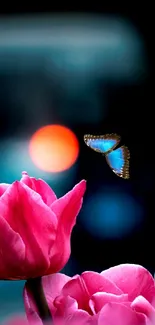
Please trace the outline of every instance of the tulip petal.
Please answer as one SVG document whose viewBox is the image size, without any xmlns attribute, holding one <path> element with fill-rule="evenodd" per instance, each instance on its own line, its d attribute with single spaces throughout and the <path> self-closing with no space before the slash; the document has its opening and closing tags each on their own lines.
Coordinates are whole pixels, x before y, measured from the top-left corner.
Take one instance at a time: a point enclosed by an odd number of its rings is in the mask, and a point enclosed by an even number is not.
<svg viewBox="0 0 155 325">
<path fill-rule="evenodd" d="M 66 324 L 69 325 L 91 325 L 89 324 L 94 325 L 97 323 L 95 322 L 94 324 L 93 319 L 86 311 L 78 309 L 79 310 L 77 310 L 73 312 L 72 313 L 72 314 L 67 317 L 66 317 L 65 321 L 66 319 Z"/>
<path fill-rule="evenodd" d="M 55 310 L 54 305 L 53 307 L 53 302 L 55 298 L 61 294 L 61 291 L 64 286 L 71 278 L 69 276 L 59 273 L 55 273 L 57 274 L 53 274 L 46 276 L 42 277 L 42 283 L 44 291 L 48 305 L 51 311 L 54 312 Z"/>
<path fill-rule="evenodd" d="M 16 181 L 8 188 L 4 194 L 0 199 L 0 207 L 1 215 L 4 216 L 7 221 L 11 227 L 15 232 L 20 233 L 26 247 L 25 268 L 24 272 L 25 278 L 43 275 L 50 264 L 49 257 L 49 249 L 53 243 L 55 239 L 56 233 L 57 219 L 55 215 L 48 206 L 44 203 L 39 195 L 24 184 L 20 182 Z"/>
<path fill-rule="evenodd" d="M 146 325 L 147 320 L 145 315 L 138 313 L 135 312 L 130 308 L 122 304 L 123 305 L 116 303 L 109 303 L 104 306 L 99 314 L 98 323 L 98 325 L 104 325 L 102 324 L 111 325 Z"/>
<path fill-rule="evenodd" d="M 152 276 L 149 272 L 149 271 L 139 265 L 129 264 L 124 264 L 113 267 L 109 268 L 109 269 L 102 272 L 101 274 L 105 277 L 114 282 L 123 292 L 124 293 L 128 293 L 129 299 L 131 301 L 133 301 L 137 296 L 141 295 L 146 298 L 150 303 L 155 295 L 155 289 L 154 280 Z"/>
<path fill-rule="evenodd" d="M 70 317 L 66 318 L 66 324 L 69 325 L 97 325 L 96 320 L 95 323 L 89 314 L 88 314 L 83 310 L 79 310 L 75 312 Z"/>
<path fill-rule="evenodd" d="M 41 179 L 36 179 L 33 177 L 29 177 L 27 173 L 25 172 L 23 172 L 23 177 L 22 175 L 21 181 L 33 190 L 39 194 L 40 194 L 45 204 L 47 204 L 49 206 L 57 199 L 56 195 L 49 185 L 43 180 Z"/>
<path fill-rule="evenodd" d="M 62 197 L 54 202 L 51 206 L 52 210 L 58 219 L 58 224 L 56 238 L 54 244 L 51 248 L 50 254 L 51 258 L 54 262 L 48 270 L 48 274 L 56 272 L 63 268 L 68 259 L 70 255 L 70 241 L 71 233 L 72 229 L 76 222 L 76 218 L 81 208 L 83 200 L 83 196 L 85 192 L 86 188 L 86 181 L 83 180 L 72 189 L 72 190 Z"/>
<path fill-rule="evenodd" d="M 95 313 L 97 313 L 102 309 L 105 304 L 114 302 L 119 303 L 128 302 L 128 295 L 126 294 L 119 295 L 115 295 L 111 293 L 103 292 L 99 292 L 97 293 L 96 293 L 92 296 L 89 305 L 90 303 L 90 307 L 93 307 L 93 311 L 94 309 Z"/>
<path fill-rule="evenodd" d="M 91 314 L 92 314 L 93 310 L 90 308 L 89 301 L 92 295 L 98 291 L 102 291 L 109 292 L 120 295 L 122 293 L 120 289 L 115 286 L 111 281 L 105 278 L 99 274 L 95 272 L 85 272 L 80 275 L 82 276 L 76 276 L 69 281 L 65 284 L 62 290 L 62 294 L 65 296 L 70 296 L 75 299 L 78 303 L 78 307 L 87 311 Z"/>
<path fill-rule="evenodd" d="M 82 277 L 84 281 L 90 296 L 97 292 L 106 292 L 114 294 L 119 295 L 123 293 L 122 291 L 114 282 L 100 274 L 96 272 L 88 271 L 81 273 L 81 277 Z"/>
<path fill-rule="evenodd" d="M 10 185 L 11 184 L 1 183 L 0 186 L 0 196 L 4 195 L 3 194 L 7 189 Z"/>
<path fill-rule="evenodd" d="M 75 299 L 78 303 L 78 307 L 79 309 L 83 309 L 89 312 L 90 311 L 91 313 L 89 306 L 89 301 L 90 297 L 89 293 L 81 276 L 77 276 L 76 278 L 73 278 L 65 284 L 62 290 L 62 295 L 65 297 L 69 296 Z"/>
<path fill-rule="evenodd" d="M 78 310 L 78 306 L 77 301 L 73 298 L 69 296 L 65 297 L 63 295 L 59 295 L 61 296 L 56 297 L 54 301 L 54 305 L 56 309 L 55 316 L 54 314 L 55 318 L 64 318 L 71 315 L 76 311 Z"/>
<path fill-rule="evenodd" d="M 132 309 L 137 311 L 138 312 L 143 313 L 147 316 L 149 317 L 155 313 L 155 310 L 151 304 L 142 296 L 137 296 L 139 297 L 136 297 L 134 301 L 131 303 L 131 307 Z"/>
<path fill-rule="evenodd" d="M 25 246 L 19 234 L 18 234 L 12 229 L 11 228 L 7 222 L 3 217 L 0 217 L 0 227 L 1 231 L 0 238 L 0 279 L 15 279 L 19 277 L 19 279 L 22 272 L 23 264 L 25 260 Z"/>
<path fill-rule="evenodd" d="M 77 325 L 81 324 L 86 325 L 90 319 L 91 317 L 86 311 L 79 309 L 79 307 L 76 301 L 76 300 L 69 296 L 66 297 L 60 296 L 56 298 L 54 303 L 56 308 L 56 312 L 54 315 L 54 320 L 56 324 L 61 325 L 67 324 L 68 325 Z"/>
</svg>

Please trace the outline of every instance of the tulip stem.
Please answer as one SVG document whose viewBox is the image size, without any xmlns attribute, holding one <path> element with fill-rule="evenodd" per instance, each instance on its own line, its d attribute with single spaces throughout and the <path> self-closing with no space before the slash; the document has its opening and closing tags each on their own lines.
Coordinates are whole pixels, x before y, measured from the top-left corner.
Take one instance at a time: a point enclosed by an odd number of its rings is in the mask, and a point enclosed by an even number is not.
<svg viewBox="0 0 155 325">
<path fill-rule="evenodd" d="M 38 310 L 39 315 L 44 325 L 47 321 L 50 321 L 52 325 L 52 316 L 47 303 L 43 289 L 42 284 L 42 278 L 40 277 L 38 277 L 33 279 L 28 279 L 27 281 L 27 285 L 29 289 L 30 290 Z"/>
</svg>

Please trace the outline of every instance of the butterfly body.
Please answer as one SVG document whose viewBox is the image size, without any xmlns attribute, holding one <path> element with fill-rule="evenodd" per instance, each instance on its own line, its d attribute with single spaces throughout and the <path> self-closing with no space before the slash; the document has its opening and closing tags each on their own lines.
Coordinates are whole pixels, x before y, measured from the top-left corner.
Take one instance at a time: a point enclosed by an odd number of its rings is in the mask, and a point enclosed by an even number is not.
<svg viewBox="0 0 155 325">
<path fill-rule="evenodd" d="M 108 164 L 112 170 L 116 175 L 125 179 L 129 179 L 129 164 L 130 154 L 129 149 L 125 146 L 123 145 L 116 149 L 121 139 L 119 135 L 115 134 L 109 134 L 96 136 L 88 134 L 84 136 L 84 141 L 88 147 L 92 148 L 91 149 L 104 155 Z"/>
</svg>

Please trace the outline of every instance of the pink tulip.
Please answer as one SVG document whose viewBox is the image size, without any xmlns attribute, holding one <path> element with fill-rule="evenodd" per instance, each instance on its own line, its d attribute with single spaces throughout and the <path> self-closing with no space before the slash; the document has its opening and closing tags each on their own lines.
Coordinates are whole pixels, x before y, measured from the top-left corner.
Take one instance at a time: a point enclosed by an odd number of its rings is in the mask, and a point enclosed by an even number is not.
<svg viewBox="0 0 155 325">
<path fill-rule="evenodd" d="M 37 277 L 50 274 L 58 271 L 64 267 L 70 255 L 70 240 L 72 229 L 76 222 L 76 218 L 81 208 L 84 194 L 86 187 L 86 183 L 84 180 L 77 184 L 72 190 L 62 197 L 58 199 L 52 189 L 41 179 L 37 179 L 28 176 L 25 171 L 20 181 L 16 181 L 12 184 L 0 184 L 0 279 L 25 279 Z"/>
<path fill-rule="evenodd" d="M 130 264 L 123 264 L 111 268 L 99 274 L 99 273 L 89 271 L 75 276 L 71 278 L 63 274 L 54 274 L 42 277 L 42 282 L 45 294 L 55 325 L 80 325 L 154 325 L 152 316 L 155 315 L 155 311 L 153 303 L 155 298 L 155 287 L 154 280 L 151 274 L 144 268 L 142 266 Z M 34 320 L 38 321 L 38 325 L 43 324 L 39 319 L 38 312 L 29 289 L 26 284 L 24 292 L 24 300 L 27 316 L 30 324 L 33 325 Z"/>
</svg>

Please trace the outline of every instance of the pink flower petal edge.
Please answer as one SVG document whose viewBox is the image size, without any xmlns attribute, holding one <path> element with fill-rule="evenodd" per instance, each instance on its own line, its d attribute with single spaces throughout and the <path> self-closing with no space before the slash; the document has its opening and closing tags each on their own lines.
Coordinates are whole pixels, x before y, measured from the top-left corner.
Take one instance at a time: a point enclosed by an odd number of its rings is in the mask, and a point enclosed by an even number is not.
<svg viewBox="0 0 155 325">
<path fill-rule="evenodd" d="M 0 244 L 0 253 L 2 258 L 0 260 L 0 279 L 27 279 L 46 275 L 60 271 L 65 265 L 69 258 L 71 250 L 71 236 L 72 230 L 76 222 L 76 218 L 81 208 L 86 187 L 86 181 L 81 181 L 70 191 L 58 200 L 53 191 L 46 182 L 40 179 L 36 179 L 28 176 L 24 171 L 20 181 L 16 181 L 12 184 L 0 184 L 0 229 L 1 233 Z"/>
<path fill-rule="evenodd" d="M 87 325 L 143 325 L 154 325 L 155 317 L 155 310 L 154 306 L 155 294 L 155 289 L 154 280 L 151 274 L 144 268 L 138 265 L 123 264 L 109 269 L 99 274 L 99 273 L 91 271 L 84 272 L 80 275 L 76 275 L 71 278 L 61 274 L 57 274 L 50 276 L 43 277 L 42 280 L 44 290 L 46 298 L 54 320 L 60 322 L 58 325 L 64 325 L 64 321 L 71 325 L 74 319 L 73 325 L 80 323 Z M 32 309 L 36 314 L 37 312 L 34 301 L 32 301 L 30 292 L 28 292 L 26 285 L 25 290 L 30 307 L 25 309 L 29 318 Z M 131 283 L 129 283 L 129 275 L 131 279 Z M 25 306 L 28 305 L 25 298 Z M 128 279 L 128 283 L 126 283 L 126 278 Z"/>
<path fill-rule="evenodd" d="M 86 189 L 86 181 L 84 180 L 79 183 L 70 191 L 65 195 L 59 199 L 54 202 L 51 206 L 52 211 L 54 212 L 58 219 L 58 223 L 56 237 L 54 244 L 51 248 L 50 255 L 50 259 L 54 260 L 54 264 L 50 267 L 47 274 L 55 273 L 58 269 L 61 270 L 68 260 L 70 255 L 71 250 L 70 243 L 71 233 L 74 226 L 76 222 L 76 218 L 82 206 L 83 201 L 83 197 Z M 63 251 L 62 249 L 63 246 Z"/>
</svg>

